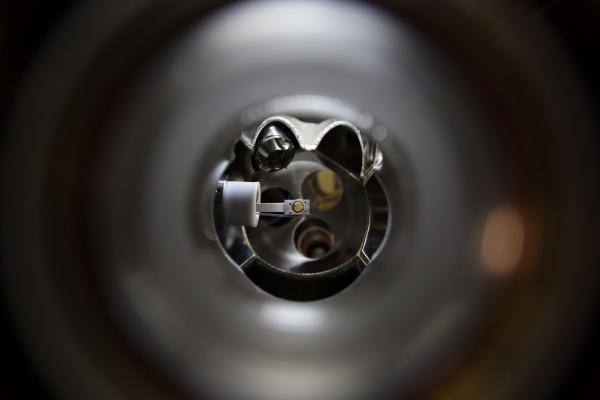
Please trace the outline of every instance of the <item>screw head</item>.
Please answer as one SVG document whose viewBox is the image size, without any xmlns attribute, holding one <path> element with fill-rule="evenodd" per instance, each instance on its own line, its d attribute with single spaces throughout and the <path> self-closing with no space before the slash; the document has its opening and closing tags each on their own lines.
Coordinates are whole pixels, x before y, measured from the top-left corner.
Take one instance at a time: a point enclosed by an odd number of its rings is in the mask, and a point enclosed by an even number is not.
<svg viewBox="0 0 600 400">
<path fill-rule="evenodd" d="M 304 211 L 304 205 L 303 203 L 299 201 L 295 201 L 292 205 L 292 210 L 296 213 L 300 213 Z"/>
<path fill-rule="evenodd" d="M 276 126 L 270 126 L 266 134 L 257 145 L 253 157 L 253 161 L 255 168 L 264 171 L 275 171 L 287 167 L 294 157 L 295 151 L 295 147 L 292 141 Z"/>
</svg>

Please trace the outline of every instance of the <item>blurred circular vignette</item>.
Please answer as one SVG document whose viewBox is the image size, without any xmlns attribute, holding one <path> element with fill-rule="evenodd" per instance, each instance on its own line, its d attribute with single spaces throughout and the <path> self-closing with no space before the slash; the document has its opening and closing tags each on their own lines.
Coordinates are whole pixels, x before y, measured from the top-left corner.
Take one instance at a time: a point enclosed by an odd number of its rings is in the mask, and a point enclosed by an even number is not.
<svg viewBox="0 0 600 400">
<path fill-rule="evenodd" d="M 1 96 L 2 313 L 11 368 L 5 391 L 8 398 L 185 398 L 246 400 L 359 399 L 552 399 L 597 397 L 599 348 L 594 337 L 600 321 L 597 231 L 598 120 L 597 38 L 600 9 L 594 1 L 353 1 L 109 1 L 62 1 L 42 6 L 9 2 L 0 6 Z M 257 227 L 228 225 L 222 190 L 224 181 L 260 182 L 263 205 L 301 204 L 298 215 L 263 214 Z"/>
</svg>

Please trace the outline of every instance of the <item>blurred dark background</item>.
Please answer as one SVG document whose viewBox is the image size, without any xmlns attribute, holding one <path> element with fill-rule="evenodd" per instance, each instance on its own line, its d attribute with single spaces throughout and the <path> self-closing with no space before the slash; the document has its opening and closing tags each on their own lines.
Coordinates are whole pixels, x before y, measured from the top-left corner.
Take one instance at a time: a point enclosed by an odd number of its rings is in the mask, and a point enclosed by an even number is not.
<svg viewBox="0 0 600 400">
<path fill-rule="evenodd" d="M 11 103 L 22 79 L 35 55 L 44 44 L 45 40 L 64 15 L 76 2 L 71 0 L 53 0 L 51 1 L 4 1 L 0 3 L 0 125 L 3 136 L 7 116 L 11 108 Z M 0 304 L 0 314 L 2 330 L 3 356 L 2 391 L 0 395 L 4 398 L 54 398 L 35 369 L 16 331 L 3 294 Z"/>
<path fill-rule="evenodd" d="M 27 73 L 30 64 L 56 26 L 77 2 L 72 0 L 54 0 L 50 1 L 3 1 L 0 6 L 0 125 L 3 129 L 11 107 L 12 101 L 19 89 L 20 82 Z M 600 104 L 600 81 L 598 74 L 600 63 L 598 56 L 600 32 L 600 3 L 596 0 L 568 0 L 522 1 L 515 2 L 528 8 L 533 4 L 531 19 L 543 18 L 551 22 L 557 30 L 585 79 L 589 92 L 593 96 L 597 111 Z M 2 398 L 52 398 L 41 377 L 32 365 L 7 310 L 5 298 L 0 302 L 0 315 L 2 327 L 3 359 Z M 600 357 L 600 346 L 595 336 L 600 328 L 600 312 L 597 312 L 596 323 L 589 329 L 588 340 L 582 343 L 576 361 L 558 392 L 553 396 L 557 399 L 572 398 L 600 398 L 600 367 L 598 361 Z"/>
</svg>

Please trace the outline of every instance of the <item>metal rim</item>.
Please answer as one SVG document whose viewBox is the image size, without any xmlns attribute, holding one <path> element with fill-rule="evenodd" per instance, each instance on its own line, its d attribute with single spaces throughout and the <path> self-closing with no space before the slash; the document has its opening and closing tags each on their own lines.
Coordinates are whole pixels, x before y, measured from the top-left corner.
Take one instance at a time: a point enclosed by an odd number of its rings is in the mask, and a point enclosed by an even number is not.
<svg viewBox="0 0 600 400">
<path fill-rule="evenodd" d="M 48 183 L 43 181 L 41 176 L 37 175 L 39 171 L 33 173 L 34 177 L 30 177 L 25 179 L 28 190 L 26 191 L 15 193 L 15 197 L 11 201 L 11 210 L 14 205 L 14 200 L 23 201 L 23 202 L 19 208 L 27 211 L 26 214 L 30 216 L 31 225 L 21 224 L 21 221 L 10 224 L 11 228 L 18 225 L 21 225 L 21 229 L 15 236 L 15 244 L 19 244 L 18 239 L 24 240 L 28 236 L 27 240 L 31 240 L 30 234 L 38 229 L 40 220 L 47 220 L 47 217 L 41 215 L 40 210 L 48 210 L 48 203 L 41 204 L 37 204 L 38 200 L 46 199 L 45 195 L 43 196 L 32 196 L 33 193 L 43 193 L 46 189 L 42 190 L 43 186 L 47 188 Z M 19 132 L 29 131 L 43 135 L 46 130 L 57 125 L 48 120 L 62 114 L 60 113 L 53 115 L 49 109 L 47 116 L 41 116 L 40 120 L 36 122 L 40 124 L 40 125 L 30 126 L 36 123 L 32 121 L 24 121 L 22 118 L 19 122 L 19 117 L 17 117 L 18 122 L 15 122 L 13 127 L 14 131 Z M 39 255 L 33 253 L 24 256 L 21 254 L 9 256 L 6 260 L 13 261 L 19 259 L 23 266 L 29 271 L 33 273 L 40 266 L 45 265 L 44 261 L 39 259 L 35 260 L 32 258 Z M 62 342 L 66 336 L 62 328 L 55 326 L 48 329 L 51 343 L 57 343 Z M 542 83 L 549 77 L 542 76 L 538 76 L 539 81 L 531 81 L 531 85 L 530 89 L 532 94 L 537 89 L 543 89 L 546 93 L 556 89 L 549 86 L 544 86 Z M 36 290 L 40 293 L 45 293 L 51 298 L 55 298 L 52 287 L 55 278 L 50 278 L 47 282 L 39 283 L 40 287 Z M 578 122 L 582 127 L 581 132 L 588 131 L 587 123 L 588 119 L 585 115 L 585 110 L 582 108 L 575 114 L 570 115 L 580 115 Z M 55 308 L 59 304 L 67 306 L 60 301 L 56 302 L 52 301 L 46 304 L 46 307 L 49 307 L 48 312 L 52 312 L 56 315 L 64 315 L 62 310 Z M 73 352 L 67 351 L 66 352 L 65 356 L 69 357 L 73 356 L 78 359 L 77 364 L 80 365 L 85 365 L 86 363 L 81 355 L 76 355 L 77 349 L 67 346 L 64 348 L 71 348 Z M 20 293 L 12 293 L 13 298 L 21 300 L 26 304 L 32 307 L 37 307 L 41 305 L 33 302 L 32 304 L 31 299 L 27 300 Z M 40 157 L 37 162 L 33 161 L 39 156 L 40 152 L 32 152 L 30 147 L 27 152 L 30 152 L 29 159 L 32 160 L 31 165 L 39 165 L 39 161 L 42 160 L 46 161 L 47 157 Z M 40 83 L 45 81 L 45 73 L 40 71 L 37 78 L 33 77 L 31 82 L 31 86 L 34 87 Z M 520 72 L 530 71 L 535 68 L 537 64 L 529 64 L 525 63 L 520 65 L 517 69 Z M 555 104 L 546 103 L 538 97 L 534 97 L 536 105 L 537 103 L 542 108 L 546 107 L 551 108 L 558 106 Z M 103 380 L 98 378 L 94 376 L 93 381 L 95 381 L 105 389 L 96 393 L 108 393 L 103 390 L 122 390 L 116 388 L 108 389 L 112 386 L 110 384 L 106 386 L 100 383 Z M 565 128 L 561 125 L 547 126 L 552 124 L 547 124 L 545 127 L 544 132 L 556 131 L 557 132 Z M 15 275 L 8 271 L 6 275 L 7 275 L 9 282 L 17 283 L 21 283 L 21 277 Z M 23 154 L 15 152 L 12 157 L 7 158 L 7 163 L 10 166 L 13 157 L 19 157 Z M 91 382 L 84 382 L 79 390 L 85 390 L 89 389 Z M 29 111 L 31 106 L 26 101 L 22 107 L 23 112 Z M 43 142 L 39 142 L 38 150 L 43 152 L 47 150 Z M 561 181 L 561 185 L 563 185 L 560 189 L 563 195 L 566 189 L 566 183 Z M 35 327 L 42 321 L 37 321 L 29 320 L 27 324 L 32 323 Z M 560 139 L 564 139 L 565 135 L 552 136 L 554 135 L 549 135 L 549 137 Z M 573 168 L 577 168 L 578 163 L 574 162 L 568 162 Z M 565 111 L 559 111 L 554 114 L 558 118 L 559 115 L 564 115 Z M 49 350 L 47 346 L 42 346 L 41 351 L 46 352 Z M 521 54 L 517 59 L 520 60 L 526 60 L 527 58 Z M 12 147 L 11 151 L 16 148 L 18 149 L 20 145 L 12 143 L 12 145 L 17 147 Z M 551 116 L 546 113 L 544 115 L 544 119 L 548 120 Z M 42 122 L 47 123 L 48 128 L 40 126 Z M 50 204 L 55 205 L 57 201 L 61 202 L 54 196 L 54 203 Z M 566 203 L 561 204 L 555 207 L 566 207 Z M 536 53 L 530 57 L 543 57 Z M 104 340 L 112 335 L 102 335 Z M 546 98 L 551 98 L 555 100 L 556 96 L 546 96 Z M 46 89 L 42 89 L 42 93 L 51 89 L 46 87 Z M 60 171 L 60 167 L 58 169 L 53 167 L 52 171 Z M 12 250 L 19 249 L 19 246 L 15 245 Z M 48 68 L 41 61 L 42 68 Z M 11 176 L 11 182 L 14 182 L 15 176 Z M 45 243 L 46 238 L 38 238 Z M 112 27 L 105 26 L 104 29 L 112 29 Z M 77 340 L 77 343 L 86 343 L 83 341 Z M 28 126 L 32 129 L 25 129 L 24 126 Z M 573 255 L 571 255 L 568 259 L 574 259 Z M 524 40 L 523 46 L 526 47 L 527 45 Z M 62 182 L 68 186 L 70 183 L 66 182 Z M 124 365 L 130 365 L 129 362 L 125 362 Z M 60 248 L 59 242 L 55 244 Z M 108 341 L 114 344 L 114 343 L 112 339 Z M 415 10 L 416 14 L 418 14 L 419 10 Z M 560 74 L 560 71 L 553 71 L 559 74 Z M 583 155 L 581 159 L 587 159 Z M 41 170 L 46 166 L 40 166 Z M 53 251 L 56 251 L 56 247 L 53 247 Z M 32 257 L 28 260 L 24 260 L 28 257 Z M 25 199 L 20 196 L 26 195 Z M 85 322 L 79 321 L 80 325 Z M 22 138 L 18 138 L 17 141 L 22 140 Z M 484 21 L 485 17 L 480 16 Z M 90 337 L 85 340 L 92 340 Z M 60 106 L 61 108 L 64 104 L 63 102 Z M 573 191 L 573 193 L 579 192 L 581 191 Z M 569 201 L 573 199 L 563 199 Z M 68 390 L 78 390 L 71 388 Z M 60 125 L 64 124 L 61 120 Z M 482 8 L 487 10 L 486 6 Z M 25 313 L 31 316 L 33 314 Z M 55 107 L 59 107 L 58 103 Z M 19 309 L 16 313 L 20 313 Z M 38 318 L 32 317 L 34 320 Z M 58 382 L 62 379 L 58 378 Z M 11 220 L 10 215 L 8 220 Z M 539 51 L 546 51 L 544 49 Z M 522 76 L 529 76 L 525 74 Z M 558 88 L 561 90 L 565 88 Z M 580 151 L 578 154 L 582 154 Z M 12 187 L 15 184 L 11 184 Z M 577 87 L 576 85 L 572 87 Z M 566 155 L 561 155 L 562 157 Z M 99 339 L 95 337 L 94 339 Z"/>
</svg>

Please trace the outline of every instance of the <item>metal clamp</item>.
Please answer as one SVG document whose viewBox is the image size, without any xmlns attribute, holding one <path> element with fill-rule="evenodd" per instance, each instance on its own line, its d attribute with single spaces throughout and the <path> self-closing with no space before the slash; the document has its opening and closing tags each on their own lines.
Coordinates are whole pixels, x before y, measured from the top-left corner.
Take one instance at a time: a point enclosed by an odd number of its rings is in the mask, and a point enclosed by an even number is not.
<svg viewBox="0 0 600 400">
<path fill-rule="evenodd" d="M 286 200 L 282 203 L 257 203 L 256 210 L 261 216 L 274 216 L 278 217 L 287 216 L 301 216 L 310 214 L 310 200 L 306 199 L 292 199 L 290 200 Z"/>
</svg>

